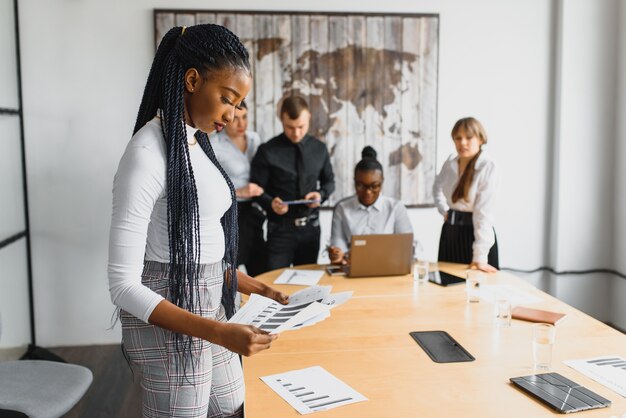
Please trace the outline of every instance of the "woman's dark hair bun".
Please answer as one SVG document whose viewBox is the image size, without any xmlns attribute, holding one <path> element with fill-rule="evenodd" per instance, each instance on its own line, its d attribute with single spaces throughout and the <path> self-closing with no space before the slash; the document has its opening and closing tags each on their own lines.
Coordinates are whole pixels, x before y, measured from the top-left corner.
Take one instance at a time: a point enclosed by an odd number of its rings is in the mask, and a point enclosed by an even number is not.
<svg viewBox="0 0 626 418">
<path fill-rule="evenodd" d="M 376 153 L 375 149 L 370 146 L 367 146 L 363 148 L 361 155 L 362 159 L 371 159 L 376 160 L 377 156 L 377 151 Z"/>
<path fill-rule="evenodd" d="M 361 155 L 362 159 L 359 161 L 355 167 L 355 178 L 358 172 L 363 171 L 372 171 L 379 170 L 382 175 L 383 167 L 377 159 L 377 153 L 374 148 L 370 146 L 367 146 L 363 148 Z"/>
</svg>

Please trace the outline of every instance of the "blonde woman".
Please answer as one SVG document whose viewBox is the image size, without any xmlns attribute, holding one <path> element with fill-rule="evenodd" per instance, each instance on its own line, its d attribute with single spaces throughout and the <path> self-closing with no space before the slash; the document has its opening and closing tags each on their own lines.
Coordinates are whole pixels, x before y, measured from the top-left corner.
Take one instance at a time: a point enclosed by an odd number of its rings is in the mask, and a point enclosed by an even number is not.
<svg viewBox="0 0 626 418">
<path fill-rule="evenodd" d="M 481 123 L 472 116 L 456 121 L 451 133 L 457 153 L 450 156 L 443 166 L 435 181 L 433 191 L 436 207 L 445 219 L 440 238 L 438 260 L 468 264 L 473 268 L 488 272 L 495 272 L 499 267 L 498 250 L 493 221 L 496 179 L 494 163 L 482 149 L 487 142 L 487 135 Z"/>
</svg>

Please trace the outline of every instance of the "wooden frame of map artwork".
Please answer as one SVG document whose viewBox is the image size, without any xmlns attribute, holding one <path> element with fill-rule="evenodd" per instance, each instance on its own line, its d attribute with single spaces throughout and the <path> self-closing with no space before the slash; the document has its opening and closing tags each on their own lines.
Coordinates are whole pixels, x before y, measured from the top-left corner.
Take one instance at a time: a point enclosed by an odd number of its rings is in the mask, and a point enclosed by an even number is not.
<svg viewBox="0 0 626 418">
<path fill-rule="evenodd" d="M 282 99 L 291 94 L 300 94 L 308 101 L 312 115 L 310 133 L 326 143 L 335 173 L 336 190 L 328 201 L 331 206 L 341 199 L 354 194 L 353 171 L 365 145 L 373 146 L 384 169 L 384 195 L 397 198 L 410 207 L 433 207 L 432 187 L 436 173 L 436 146 L 439 26 L 439 14 L 312 13 L 289 12 L 172 10 L 156 9 L 154 13 L 155 43 L 173 26 L 189 26 L 201 23 L 216 23 L 227 27 L 239 36 L 249 51 L 254 81 L 253 86 L 247 98 L 250 126 L 265 141 L 281 133 L 283 129 L 276 111 Z"/>
</svg>

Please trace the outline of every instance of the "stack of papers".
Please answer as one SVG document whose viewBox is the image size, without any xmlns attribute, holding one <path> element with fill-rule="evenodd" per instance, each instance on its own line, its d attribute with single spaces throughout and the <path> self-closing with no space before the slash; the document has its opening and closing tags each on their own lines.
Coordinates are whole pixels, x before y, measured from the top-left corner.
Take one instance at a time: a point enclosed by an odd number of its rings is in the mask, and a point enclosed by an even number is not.
<svg viewBox="0 0 626 418">
<path fill-rule="evenodd" d="M 352 291 L 330 294 L 332 286 L 313 286 L 297 292 L 289 296 L 289 305 L 283 305 L 273 300 L 253 293 L 248 301 L 228 322 L 255 326 L 265 331 L 276 334 L 286 331 L 313 325 L 329 317 L 331 309 L 344 303 L 353 295 Z"/>
</svg>

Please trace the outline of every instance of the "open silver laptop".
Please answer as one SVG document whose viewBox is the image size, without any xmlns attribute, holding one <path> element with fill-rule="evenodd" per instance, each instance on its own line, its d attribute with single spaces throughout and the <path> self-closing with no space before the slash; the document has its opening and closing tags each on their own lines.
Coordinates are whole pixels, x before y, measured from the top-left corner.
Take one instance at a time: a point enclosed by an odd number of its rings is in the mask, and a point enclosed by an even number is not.
<svg viewBox="0 0 626 418">
<path fill-rule="evenodd" d="M 352 236 L 350 249 L 350 265 L 346 272 L 347 277 L 355 278 L 362 277 L 401 275 L 409 274 L 411 272 L 413 256 L 413 234 L 377 234 L 373 235 L 356 235 Z"/>
</svg>

